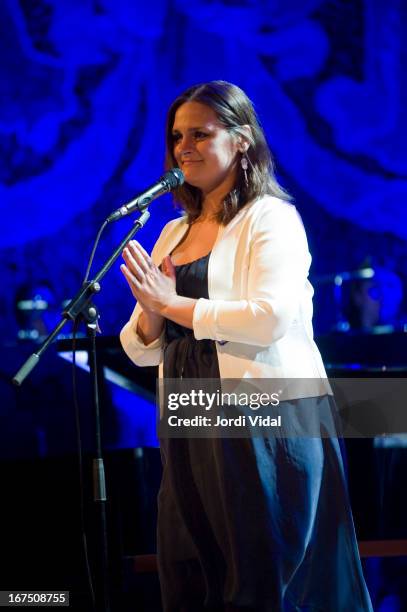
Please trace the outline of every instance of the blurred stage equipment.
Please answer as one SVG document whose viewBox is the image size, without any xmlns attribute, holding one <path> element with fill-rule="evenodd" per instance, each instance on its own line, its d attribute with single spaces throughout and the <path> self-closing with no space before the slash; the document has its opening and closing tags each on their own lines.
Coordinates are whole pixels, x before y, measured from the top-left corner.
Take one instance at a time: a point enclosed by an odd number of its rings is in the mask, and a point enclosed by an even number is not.
<svg viewBox="0 0 407 612">
<path fill-rule="evenodd" d="M 373 334 L 387 333 L 403 329 L 404 324 L 400 316 L 400 308 L 403 296 L 403 288 L 401 279 L 394 271 L 380 266 L 365 266 L 357 269 L 319 276 L 314 279 L 316 287 L 324 285 L 332 288 L 333 301 L 335 310 L 332 331 L 348 332 L 357 330 Z"/>
<path fill-rule="evenodd" d="M 17 336 L 19 340 L 40 343 L 46 338 L 59 319 L 59 310 L 56 298 L 52 287 L 48 281 L 40 281 L 37 283 L 31 283 L 22 285 L 17 289 L 14 301 L 14 312 L 18 327 Z"/>
</svg>

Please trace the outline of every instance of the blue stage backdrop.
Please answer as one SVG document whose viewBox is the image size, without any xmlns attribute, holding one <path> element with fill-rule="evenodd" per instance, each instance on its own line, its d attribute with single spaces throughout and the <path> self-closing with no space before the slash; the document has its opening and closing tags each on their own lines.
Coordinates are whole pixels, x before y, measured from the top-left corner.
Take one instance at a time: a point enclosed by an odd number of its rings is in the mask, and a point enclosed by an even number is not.
<svg viewBox="0 0 407 612">
<path fill-rule="evenodd" d="M 394 0 L 342 2 L 338 0 L 231 1 L 154 0 L 146 3 L 129 0 L 4 0 L 0 5 L 0 144 L 1 150 L 0 203 L 1 224 L 0 291 L 1 334 L 4 339 L 16 336 L 15 299 L 46 286 L 57 306 L 80 285 L 94 236 L 106 215 L 159 177 L 163 168 L 165 112 L 171 100 L 186 87 L 197 82 L 215 79 L 231 80 L 246 90 L 255 102 L 273 151 L 281 181 L 293 195 L 306 225 L 314 258 L 312 277 L 356 268 L 368 257 L 396 272 L 406 282 L 407 240 L 407 149 L 405 145 L 407 111 L 406 52 L 407 11 L 404 3 Z M 132 300 L 117 266 L 105 281 L 100 299 L 102 332 L 116 335 L 132 308 Z M 175 214 L 169 196 L 151 205 L 152 219 L 139 238 L 149 250 L 165 222 Z M 104 237 L 96 260 L 101 263 L 128 228 L 129 219 L 113 226 Z"/>
</svg>

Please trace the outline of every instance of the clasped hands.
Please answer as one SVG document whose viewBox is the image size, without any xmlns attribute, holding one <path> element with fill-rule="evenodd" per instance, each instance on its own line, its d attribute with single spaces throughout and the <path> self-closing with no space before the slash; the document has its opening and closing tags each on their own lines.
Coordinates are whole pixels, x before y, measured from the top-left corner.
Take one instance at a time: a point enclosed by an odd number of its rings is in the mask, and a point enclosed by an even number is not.
<svg viewBox="0 0 407 612">
<path fill-rule="evenodd" d="M 172 300 L 177 296 L 176 289 L 176 277 L 174 267 L 169 256 L 165 257 L 161 265 L 161 269 L 153 262 L 151 258 L 141 245 L 137 241 L 133 240 L 128 243 L 123 252 L 123 258 L 125 263 L 120 266 L 121 271 L 126 279 L 134 296 L 144 311 L 153 314 L 162 316 L 164 309 L 170 305 Z"/>
</svg>

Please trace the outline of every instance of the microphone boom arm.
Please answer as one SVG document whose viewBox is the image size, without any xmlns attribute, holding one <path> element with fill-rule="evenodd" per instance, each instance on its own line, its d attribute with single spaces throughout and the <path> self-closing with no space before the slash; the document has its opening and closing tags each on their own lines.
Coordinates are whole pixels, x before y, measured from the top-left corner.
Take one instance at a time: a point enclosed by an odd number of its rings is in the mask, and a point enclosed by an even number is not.
<svg viewBox="0 0 407 612">
<path fill-rule="evenodd" d="M 145 210 L 140 217 L 135 222 L 133 226 L 93 279 L 82 286 L 63 312 L 61 320 L 45 340 L 37 351 L 31 355 L 20 368 L 12 380 L 13 384 L 17 386 L 21 386 L 25 379 L 39 362 L 41 356 L 45 351 L 64 326 L 70 320 L 74 320 L 79 316 L 84 313 L 91 301 L 95 293 L 99 292 L 101 287 L 100 282 L 110 269 L 121 254 L 124 248 L 137 232 L 143 227 L 150 217 L 149 211 Z"/>
</svg>

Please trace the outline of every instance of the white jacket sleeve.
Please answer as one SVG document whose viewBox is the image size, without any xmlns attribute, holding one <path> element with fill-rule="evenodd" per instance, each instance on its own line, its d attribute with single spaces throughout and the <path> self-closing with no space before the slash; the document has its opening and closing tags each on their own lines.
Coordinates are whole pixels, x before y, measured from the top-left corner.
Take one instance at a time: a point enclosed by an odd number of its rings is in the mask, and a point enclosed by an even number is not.
<svg viewBox="0 0 407 612">
<path fill-rule="evenodd" d="M 248 255 L 249 259 L 247 294 L 238 300 L 199 299 L 194 309 L 193 326 L 195 338 L 199 340 L 205 338 L 220 341 L 229 341 L 261 346 L 268 346 L 283 336 L 295 318 L 304 292 L 311 260 L 304 228 L 300 217 L 294 206 L 285 204 L 284 206 L 264 208 L 253 224 L 253 231 Z"/>
<path fill-rule="evenodd" d="M 120 333 L 120 341 L 125 352 L 134 363 L 139 366 L 152 366 L 159 365 L 162 359 L 162 349 L 164 336 L 164 332 L 156 339 L 146 346 L 137 333 L 137 325 L 139 317 L 143 309 L 137 304 L 129 320 L 122 329 Z"/>
</svg>

